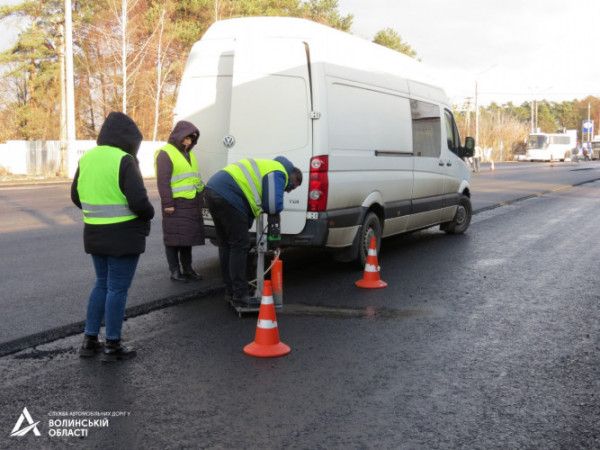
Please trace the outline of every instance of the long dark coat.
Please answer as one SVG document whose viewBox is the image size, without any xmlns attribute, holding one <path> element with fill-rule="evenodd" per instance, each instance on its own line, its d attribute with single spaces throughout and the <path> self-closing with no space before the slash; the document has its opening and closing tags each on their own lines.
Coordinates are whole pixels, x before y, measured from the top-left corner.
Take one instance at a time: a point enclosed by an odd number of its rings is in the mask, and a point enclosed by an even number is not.
<svg viewBox="0 0 600 450">
<path fill-rule="evenodd" d="M 173 170 L 172 162 L 168 155 L 165 151 L 159 151 L 156 158 L 157 180 L 158 189 L 161 200 L 161 204 L 163 235 L 164 246 L 175 247 L 204 245 L 205 241 L 203 220 L 202 216 L 203 194 L 197 194 L 195 199 L 173 198 L 170 183 Z M 190 152 L 197 142 L 200 132 L 194 125 L 185 121 L 180 121 L 176 125 L 167 141 L 174 146 L 181 152 L 188 162 L 190 162 Z M 190 146 L 186 149 L 182 144 L 183 138 L 194 135 Z M 174 207 L 175 211 L 171 214 L 165 212 L 164 208 Z"/>
</svg>

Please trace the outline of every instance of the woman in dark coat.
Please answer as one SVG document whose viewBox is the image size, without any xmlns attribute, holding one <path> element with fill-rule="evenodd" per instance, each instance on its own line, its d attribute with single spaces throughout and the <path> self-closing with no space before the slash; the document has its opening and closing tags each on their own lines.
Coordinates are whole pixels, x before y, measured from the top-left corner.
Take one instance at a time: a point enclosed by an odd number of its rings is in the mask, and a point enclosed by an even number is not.
<svg viewBox="0 0 600 450">
<path fill-rule="evenodd" d="M 202 276 L 195 272 L 192 266 L 192 246 L 204 245 L 204 229 L 202 216 L 203 194 L 204 185 L 201 180 L 195 156 L 191 151 L 197 142 L 200 134 L 199 130 L 192 124 L 186 121 L 180 121 L 175 125 L 166 145 L 156 152 L 155 163 L 158 190 L 161 200 L 163 239 L 171 279 L 176 281 L 201 280 Z"/>
</svg>

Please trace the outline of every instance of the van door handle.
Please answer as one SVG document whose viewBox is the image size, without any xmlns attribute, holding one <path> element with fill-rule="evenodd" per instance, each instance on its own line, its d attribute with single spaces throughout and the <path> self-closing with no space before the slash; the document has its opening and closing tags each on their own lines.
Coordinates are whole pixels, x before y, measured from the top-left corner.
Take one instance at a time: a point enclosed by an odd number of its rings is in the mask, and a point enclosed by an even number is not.
<svg viewBox="0 0 600 450">
<path fill-rule="evenodd" d="M 453 166 L 452 165 L 451 161 L 449 161 L 445 164 L 449 167 Z"/>
<path fill-rule="evenodd" d="M 440 160 L 439 162 L 439 166 L 444 166 L 444 162 Z"/>
</svg>

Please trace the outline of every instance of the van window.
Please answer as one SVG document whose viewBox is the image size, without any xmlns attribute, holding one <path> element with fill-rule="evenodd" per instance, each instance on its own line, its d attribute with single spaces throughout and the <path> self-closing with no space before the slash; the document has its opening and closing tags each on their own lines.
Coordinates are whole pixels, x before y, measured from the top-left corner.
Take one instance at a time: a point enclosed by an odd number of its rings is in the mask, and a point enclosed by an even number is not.
<svg viewBox="0 0 600 450">
<path fill-rule="evenodd" d="M 410 100 L 411 105 L 413 140 L 413 148 L 414 156 L 419 157 L 439 157 L 441 153 L 441 122 L 439 106 L 421 101 L 415 100 Z"/>
<path fill-rule="evenodd" d="M 330 130 L 330 137 L 331 147 L 335 149 L 356 150 L 372 150 L 389 151 L 410 154 L 411 150 L 410 130 L 411 125 L 409 101 L 403 97 L 362 87 L 345 84 L 333 81 L 329 92 Z"/>
<path fill-rule="evenodd" d="M 445 110 L 445 117 L 446 137 L 447 141 L 448 149 L 457 154 L 457 150 L 461 147 L 460 138 L 454 117 L 450 111 Z"/>
</svg>

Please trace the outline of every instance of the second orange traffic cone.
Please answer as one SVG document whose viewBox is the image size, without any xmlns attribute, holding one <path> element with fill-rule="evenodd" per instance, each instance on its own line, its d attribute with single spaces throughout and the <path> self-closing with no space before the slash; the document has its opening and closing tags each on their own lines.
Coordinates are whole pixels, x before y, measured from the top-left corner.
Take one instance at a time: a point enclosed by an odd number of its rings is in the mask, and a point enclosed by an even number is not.
<svg viewBox="0 0 600 450">
<path fill-rule="evenodd" d="M 274 301 L 275 307 L 281 307 L 283 304 L 283 291 L 282 268 L 282 262 L 278 255 L 273 261 L 271 271 L 271 282 Z"/>
<path fill-rule="evenodd" d="M 254 342 L 245 346 L 243 350 L 248 355 L 259 357 L 276 357 L 285 355 L 291 352 L 290 347 L 285 344 L 280 342 L 272 293 L 271 280 L 265 280 L 261 304 L 259 312 L 256 332 Z"/>
<path fill-rule="evenodd" d="M 495 169 L 494 162 L 492 159 L 490 167 L 490 171 L 494 171 Z"/>
<path fill-rule="evenodd" d="M 381 280 L 379 274 L 380 267 L 377 260 L 376 239 L 372 236 L 365 266 L 363 278 L 355 283 L 357 287 L 366 288 L 382 288 L 387 286 L 387 283 Z"/>
</svg>

